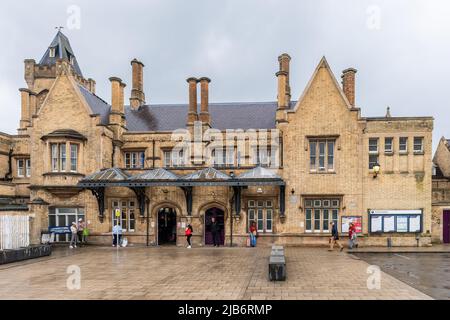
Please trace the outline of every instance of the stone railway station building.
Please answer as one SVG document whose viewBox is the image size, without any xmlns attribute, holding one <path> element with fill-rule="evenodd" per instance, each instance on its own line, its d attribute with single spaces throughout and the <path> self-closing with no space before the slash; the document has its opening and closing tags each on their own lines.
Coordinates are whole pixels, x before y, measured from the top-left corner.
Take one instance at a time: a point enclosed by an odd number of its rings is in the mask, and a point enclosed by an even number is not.
<svg viewBox="0 0 450 320">
<path fill-rule="evenodd" d="M 111 103 L 95 95 L 95 80 L 85 78 L 67 37 L 59 31 L 40 61 L 25 60 L 25 88 L 21 89 L 21 120 L 17 135 L 0 134 L 0 214 L 31 215 L 32 242 L 39 242 L 40 234 L 50 228 L 68 225 L 80 217 L 89 222 L 90 242 L 110 244 L 112 225 L 119 222 L 130 243 L 151 245 L 162 244 L 184 245 L 184 227 L 190 222 L 194 229 L 193 246 L 211 244 L 210 219 L 215 216 L 221 227 L 221 242 L 225 245 L 245 246 L 250 222 L 256 221 L 259 245 L 271 243 L 313 245 L 327 244 L 330 233 L 329 222 L 335 221 L 344 236 L 348 220 L 356 222 L 362 245 L 385 245 L 389 237 L 394 245 L 415 245 L 417 235 L 424 246 L 432 241 L 433 212 L 438 214 L 432 201 L 432 117 L 392 117 L 389 112 L 383 117 L 363 117 L 355 99 L 355 68 L 343 70 L 342 83 L 338 82 L 325 58 L 321 59 L 302 94 L 290 92 L 290 56 L 284 53 L 278 58 L 279 68 L 276 74 L 278 95 L 275 102 L 235 103 L 209 103 L 210 78 L 187 78 L 187 104 L 153 105 L 144 92 L 143 62 L 131 60 L 132 71 L 131 98 L 128 106 L 124 100 L 125 84 L 117 77 L 111 77 Z M 230 132 L 234 133 L 225 145 L 216 143 Z M 66 242 L 68 236 L 60 234 L 55 239 Z"/>
</svg>

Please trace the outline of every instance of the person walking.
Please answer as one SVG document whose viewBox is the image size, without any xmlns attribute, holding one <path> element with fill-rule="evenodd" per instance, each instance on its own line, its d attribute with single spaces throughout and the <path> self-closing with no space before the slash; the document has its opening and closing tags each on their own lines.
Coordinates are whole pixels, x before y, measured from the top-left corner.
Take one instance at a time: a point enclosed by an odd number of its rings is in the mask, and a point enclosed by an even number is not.
<svg viewBox="0 0 450 320">
<path fill-rule="evenodd" d="M 83 237 L 85 226 L 85 224 L 82 218 L 79 218 L 77 226 L 77 233 L 79 246 L 81 247 L 83 243 Z"/>
<path fill-rule="evenodd" d="M 255 221 L 252 221 L 251 224 L 250 229 L 249 227 L 250 245 L 251 247 L 255 247 L 256 245 L 256 240 L 257 230 Z"/>
<path fill-rule="evenodd" d="M 349 249 L 353 249 L 354 244 L 355 246 L 356 234 L 356 229 L 355 225 L 351 222 L 349 224 L 349 232 L 348 230 L 349 240 L 348 245 Z"/>
<path fill-rule="evenodd" d="M 342 251 L 344 247 L 340 244 L 339 240 L 339 236 L 337 227 L 335 223 L 334 222 L 330 222 L 332 235 L 329 242 L 330 242 L 330 248 L 327 250 L 332 251 L 333 251 L 334 244 L 336 244 L 339 246 L 340 250 L 341 251 Z"/>
<path fill-rule="evenodd" d="M 219 226 L 217 222 L 215 217 L 212 217 L 211 220 L 211 230 L 213 241 L 214 247 L 219 247 Z"/>
<path fill-rule="evenodd" d="M 77 224 L 76 222 L 72 222 L 72 224 L 70 228 L 71 234 L 71 238 L 69 248 L 72 249 L 77 247 Z"/>
<path fill-rule="evenodd" d="M 187 248 L 191 249 L 191 238 L 193 233 L 193 229 L 191 225 L 192 224 L 188 224 L 185 230 L 185 232 L 186 240 L 188 244 Z"/>
<path fill-rule="evenodd" d="M 120 246 L 120 245 L 122 238 L 122 228 L 120 224 L 115 224 L 112 229 L 113 237 L 113 242 L 112 246 L 114 247 L 116 246 Z"/>
</svg>

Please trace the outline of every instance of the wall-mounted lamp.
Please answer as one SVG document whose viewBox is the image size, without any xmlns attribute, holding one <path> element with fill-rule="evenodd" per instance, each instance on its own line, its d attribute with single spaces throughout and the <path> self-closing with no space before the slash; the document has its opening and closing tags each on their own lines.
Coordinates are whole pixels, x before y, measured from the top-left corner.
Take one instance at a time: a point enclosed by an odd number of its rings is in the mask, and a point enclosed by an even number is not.
<svg viewBox="0 0 450 320">
<path fill-rule="evenodd" d="M 293 187 L 291 190 L 291 194 L 294 195 L 295 193 L 295 191 Z"/>
<path fill-rule="evenodd" d="M 377 178 L 378 175 L 380 171 L 380 166 L 377 162 L 373 167 L 373 175 L 374 173 L 373 177 L 374 179 Z"/>
</svg>

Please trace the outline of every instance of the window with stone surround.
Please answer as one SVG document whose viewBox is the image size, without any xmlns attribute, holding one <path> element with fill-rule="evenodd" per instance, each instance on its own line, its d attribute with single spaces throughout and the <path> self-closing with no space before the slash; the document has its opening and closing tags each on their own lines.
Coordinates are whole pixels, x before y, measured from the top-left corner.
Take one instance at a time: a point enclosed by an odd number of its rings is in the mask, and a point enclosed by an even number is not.
<svg viewBox="0 0 450 320">
<path fill-rule="evenodd" d="M 310 155 L 309 164 L 311 172 L 334 172 L 335 166 L 334 167 L 335 157 L 335 139 L 309 139 L 309 147 Z"/>
<path fill-rule="evenodd" d="M 386 137 L 385 139 L 384 148 L 384 152 L 387 153 L 392 153 L 393 151 L 393 138 L 391 137 Z"/>
<path fill-rule="evenodd" d="M 178 149 L 173 148 L 172 150 L 163 150 L 163 166 L 167 168 L 174 167 L 182 167 L 186 166 L 187 160 L 185 156 L 185 153 L 183 149 Z"/>
<path fill-rule="evenodd" d="M 256 224 L 258 234 L 259 233 L 272 233 L 273 229 L 273 216 L 274 212 L 273 205 L 273 200 L 261 199 L 255 199 L 253 200 L 248 200 L 248 230 L 253 222 L 257 223 Z"/>
<path fill-rule="evenodd" d="M 423 137 L 414 137 L 414 145 L 413 147 L 414 153 L 423 153 L 424 149 L 423 148 Z"/>
<path fill-rule="evenodd" d="M 400 137 L 399 140 L 399 152 L 402 153 L 407 153 L 408 151 L 408 137 Z"/>
<path fill-rule="evenodd" d="M 130 169 L 135 169 L 144 168 L 145 164 L 145 152 L 141 150 L 137 151 L 128 151 L 124 152 L 125 164 L 125 168 Z"/>
<path fill-rule="evenodd" d="M 112 215 L 112 226 L 120 224 L 124 232 L 135 232 L 136 217 L 135 219 L 136 207 L 136 203 L 137 203 L 135 199 L 115 199 L 111 201 Z M 120 211 L 120 217 L 116 216 L 116 211 Z"/>
<path fill-rule="evenodd" d="M 54 172 L 65 172 L 66 170 L 66 143 L 51 143 L 51 171 Z"/>
<path fill-rule="evenodd" d="M 313 198 L 309 199 L 305 199 L 305 232 L 310 233 L 331 233 L 330 222 L 334 222 L 338 227 L 338 221 L 340 206 L 340 200 L 335 198 L 326 198 L 324 199 L 318 198 L 314 199 Z"/>
<path fill-rule="evenodd" d="M 369 138 L 369 145 L 368 149 L 369 155 L 369 169 L 371 170 L 379 161 L 379 138 Z"/>
<path fill-rule="evenodd" d="M 31 166 L 30 159 L 28 158 L 20 158 L 22 159 L 17 159 L 17 177 L 22 178 L 31 176 Z"/>
</svg>

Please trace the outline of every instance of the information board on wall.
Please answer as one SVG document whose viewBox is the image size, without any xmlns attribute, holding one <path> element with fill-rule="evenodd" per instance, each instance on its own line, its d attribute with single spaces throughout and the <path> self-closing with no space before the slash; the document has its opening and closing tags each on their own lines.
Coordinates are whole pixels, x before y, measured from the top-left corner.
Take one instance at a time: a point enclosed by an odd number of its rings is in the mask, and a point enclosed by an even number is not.
<svg viewBox="0 0 450 320">
<path fill-rule="evenodd" d="M 382 216 L 371 216 L 371 226 L 370 231 L 374 233 L 378 232 L 382 232 Z"/>
<path fill-rule="evenodd" d="M 369 227 L 371 233 L 390 233 L 394 232 L 405 233 L 414 233 L 421 232 L 422 214 L 422 210 L 369 210 L 369 217 L 370 229 Z"/>
<path fill-rule="evenodd" d="M 341 232 L 344 233 L 348 233 L 349 227 L 350 222 L 353 222 L 355 226 L 356 232 L 357 233 L 362 233 L 362 217 L 360 216 L 343 216 L 341 219 Z"/>
</svg>

